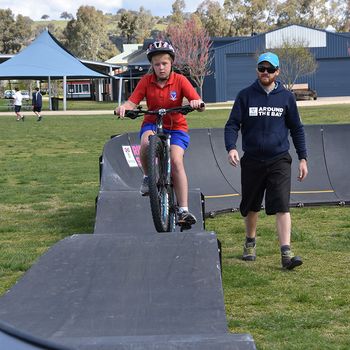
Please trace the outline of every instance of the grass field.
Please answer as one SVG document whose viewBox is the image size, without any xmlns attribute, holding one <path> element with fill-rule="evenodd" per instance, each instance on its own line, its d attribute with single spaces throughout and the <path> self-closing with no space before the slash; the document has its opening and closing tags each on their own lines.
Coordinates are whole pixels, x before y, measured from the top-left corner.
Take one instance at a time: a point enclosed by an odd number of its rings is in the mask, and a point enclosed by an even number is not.
<svg viewBox="0 0 350 350">
<path fill-rule="evenodd" d="M 251 333 L 258 349 L 350 349 L 350 207 L 326 207 L 292 209 L 293 231 L 292 237 L 294 250 L 304 258 L 304 265 L 296 271 L 288 272 L 281 271 L 273 217 L 268 217 L 261 212 L 257 239 L 258 257 L 256 262 L 248 263 L 240 260 L 244 235 L 243 221 L 238 213 L 222 215 L 206 220 L 206 229 L 215 231 L 221 241 L 223 249 L 223 283 L 227 316 L 230 331 L 238 333 Z M 43 122 L 37 123 L 35 117 L 28 117 L 25 122 L 15 122 L 13 117 L 0 117 L 0 225 L 0 295 L 6 292 L 43 253 L 56 242 L 71 234 L 93 232 L 95 213 L 95 199 L 99 189 L 98 158 L 109 135 L 138 130 L 139 121 L 117 120 L 107 110 L 104 116 L 45 116 Z M 300 108 L 304 124 L 341 123 L 350 123 L 350 105 Z M 217 110 L 189 115 L 190 128 L 223 127 L 228 117 L 229 110 Z"/>
</svg>

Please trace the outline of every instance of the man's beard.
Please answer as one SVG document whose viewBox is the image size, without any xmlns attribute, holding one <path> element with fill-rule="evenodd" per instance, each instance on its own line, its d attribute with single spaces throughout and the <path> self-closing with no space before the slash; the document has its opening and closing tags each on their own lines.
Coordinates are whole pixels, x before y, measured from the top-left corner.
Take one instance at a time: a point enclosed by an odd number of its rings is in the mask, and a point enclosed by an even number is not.
<svg viewBox="0 0 350 350">
<path fill-rule="evenodd" d="M 275 82 L 276 78 L 277 77 L 271 77 L 273 78 L 268 77 L 268 81 L 264 80 L 260 78 L 259 80 L 262 85 L 264 86 L 268 86 Z"/>
</svg>

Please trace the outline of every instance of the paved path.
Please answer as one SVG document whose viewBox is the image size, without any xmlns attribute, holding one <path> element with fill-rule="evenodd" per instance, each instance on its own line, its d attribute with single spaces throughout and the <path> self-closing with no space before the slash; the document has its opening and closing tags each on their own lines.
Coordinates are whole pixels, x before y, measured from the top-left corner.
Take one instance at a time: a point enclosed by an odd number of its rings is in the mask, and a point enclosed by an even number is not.
<svg viewBox="0 0 350 350">
<path fill-rule="evenodd" d="M 339 104 L 350 104 L 350 96 L 341 96 L 339 97 L 321 97 L 316 100 L 297 101 L 297 106 L 317 106 Z M 109 115 L 113 116 L 113 110 L 70 110 L 64 111 L 60 110 L 58 111 L 43 111 L 43 116 L 54 115 Z M 229 101 L 225 103 L 209 103 L 206 108 L 209 110 L 212 109 L 231 109 L 234 101 Z M 15 115 L 13 111 L 9 111 L 5 112 L 0 112 L 0 116 L 13 116 Z M 31 111 L 23 111 L 24 116 L 34 116 L 34 113 Z"/>
</svg>

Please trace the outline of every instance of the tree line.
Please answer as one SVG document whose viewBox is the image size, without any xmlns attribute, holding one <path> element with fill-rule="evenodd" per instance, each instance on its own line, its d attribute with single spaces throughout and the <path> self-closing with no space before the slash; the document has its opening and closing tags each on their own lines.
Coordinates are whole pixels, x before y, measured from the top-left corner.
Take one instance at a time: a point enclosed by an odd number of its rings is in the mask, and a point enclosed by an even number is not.
<svg viewBox="0 0 350 350">
<path fill-rule="evenodd" d="M 214 0 L 204 0 L 193 13 L 185 12 L 186 5 L 184 0 L 175 0 L 172 6 L 172 13 L 165 17 L 153 16 L 151 12 L 142 7 L 137 11 L 120 9 L 114 14 L 106 14 L 92 6 L 80 6 L 75 17 L 67 12 L 62 12 L 60 18 L 66 20 L 66 24 L 63 29 L 53 21 L 41 24 L 33 21 L 28 17 L 20 15 L 15 17 L 10 9 L 0 9 L 0 53 L 5 54 L 17 53 L 30 42 L 46 25 L 64 46 L 79 58 L 105 61 L 118 53 L 118 43 L 141 43 L 147 38 L 154 38 L 167 31 L 168 26 L 177 25 L 186 33 L 187 29 L 184 25 L 185 21 L 192 19 L 206 31 L 210 37 L 248 36 L 279 28 L 289 24 L 298 24 L 307 26 L 312 28 L 325 29 L 330 27 L 339 32 L 350 31 L 350 0 L 225 0 L 223 5 Z M 47 14 L 41 17 L 48 20 Z"/>
</svg>

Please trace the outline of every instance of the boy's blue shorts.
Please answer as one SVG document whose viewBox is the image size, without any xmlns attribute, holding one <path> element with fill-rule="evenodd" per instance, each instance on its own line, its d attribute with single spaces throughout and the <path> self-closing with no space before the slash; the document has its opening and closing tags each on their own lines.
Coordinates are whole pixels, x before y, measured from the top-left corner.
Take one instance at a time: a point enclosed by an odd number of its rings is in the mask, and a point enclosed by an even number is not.
<svg viewBox="0 0 350 350">
<path fill-rule="evenodd" d="M 177 145 L 183 149 L 186 150 L 188 147 L 190 142 L 190 138 L 189 134 L 183 131 L 179 130 L 171 130 L 163 129 L 163 130 L 165 134 L 169 134 L 171 135 L 170 142 L 171 145 Z M 139 134 L 140 138 L 145 131 L 152 130 L 156 133 L 156 125 L 154 124 L 146 124 L 142 126 L 142 127 Z"/>
</svg>

